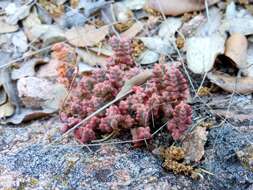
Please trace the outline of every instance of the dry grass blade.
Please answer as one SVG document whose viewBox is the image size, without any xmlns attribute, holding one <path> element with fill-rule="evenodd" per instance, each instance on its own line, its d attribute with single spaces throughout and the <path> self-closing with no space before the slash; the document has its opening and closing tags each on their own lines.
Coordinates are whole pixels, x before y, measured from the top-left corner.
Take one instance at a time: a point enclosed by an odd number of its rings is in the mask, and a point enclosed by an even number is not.
<svg viewBox="0 0 253 190">
<path fill-rule="evenodd" d="M 66 137 L 77 128 L 79 127 L 90 119 L 98 114 L 102 111 L 109 107 L 118 101 L 126 96 L 132 92 L 132 90 L 129 90 L 129 91 L 116 98 L 99 109 L 91 114 L 87 117 L 85 118 L 80 122 L 74 126 L 63 135 L 59 138 L 53 141 L 52 144 L 54 144 L 60 141 Z"/>
<path fill-rule="evenodd" d="M 135 76 L 130 79 L 126 81 L 120 92 L 118 93 L 117 97 L 120 97 L 127 92 L 132 89 L 132 87 L 140 85 L 146 82 L 152 75 L 152 71 L 148 70 L 147 70 L 145 71 L 144 71 Z"/>
</svg>

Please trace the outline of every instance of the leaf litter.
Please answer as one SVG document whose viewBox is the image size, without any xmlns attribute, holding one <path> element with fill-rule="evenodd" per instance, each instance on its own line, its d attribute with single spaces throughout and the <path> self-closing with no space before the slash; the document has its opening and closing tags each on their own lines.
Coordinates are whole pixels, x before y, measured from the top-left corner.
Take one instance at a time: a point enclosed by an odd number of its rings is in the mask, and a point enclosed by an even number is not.
<svg viewBox="0 0 253 190">
<path fill-rule="evenodd" d="M 121 98 L 131 90 L 146 83 L 150 78 L 150 73 L 155 63 L 167 64 L 170 69 L 174 64 L 183 71 L 191 87 L 191 93 L 188 98 L 193 108 L 193 119 L 192 130 L 187 131 L 183 140 L 179 140 L 172 143 L 172 138 L 168 137 L 166 141 L 160 140 L 160 136 L 166 136 L 163 128 L 154 134 L 151 150 L 163 146 L 174 149 L 174 145 L 184 148 L 184 156 L 179 162 L 166 158 L 164 165 L 175 173 L 203 175 L 207 183 L 220 183 L 214 179 L 209 180 L 205 177 L 215 175 L 215 163 L 208 167 L 209 161 L 208 157 L 215 156 L 208 148 L 217 141 L 210 137 L 215 133 L 218 137 L 222 132 L 223 123 L 237 123 L 233 127 L 239 130 L 241 125 L 246 122 L 250 124 L 253 118 L 251 112 L 253 85 L 252 55 L 253 17 L 249 4 L 243 4 L 239 1 L 232 2 L 217 0 L 203 1 L 183 0 L 179 2 L 172 0 L 140 0 L 132 1 L 124 0 L 115 2 L 100 0 L 96 1 L 84 0 L 46 1 L 42 0 L 36 1 L 30 1 L 0 2 L 1 12 L 0 25 L 0 38 L 1 54 L 5 56 L 0 63 L 1 74 L 0 81 L 1 86 L 0 105 L 0 122 L 5 125 L 9 123 L 17 125 L 47 116 L 55 118 L 55 113 L 64 108 L 64 102 L 68 97 L 72 87 L 66 88 L 59 84 L 58 73 L 74 78 L 78 74 L 89 76 L 92 72 L 101 68 L 105 68 L 113 54 L 109 40 L 111 36 L 133 40 L 133 56 L 137 67 L 144 71 L 125 81 L 117 97 Z M 247 169 L 252 170 L 250 143 L 231 153 L 235 155 L 236 163 L 242 165 Z M 51 56 L 50 48 L 56 44 L 67 44 L 73 48 L 66 57 L 57 60 Z M 239 97 L 249 96 L 250 100 L 247 107 L 241 107 L 235 110 L 233 99 Z M 202 127 L 196 123 L 199 117 L 206 121 L 213 120 L 214 124 L 220 130 Z M 209 86 L 215 86 L 217 91 L 210 91 L 204 96 L 199 97 L 196 90 L 203 88 L 214 89 Z M 231 95 L 228 104 L 219 104 L 216 100 L 224 101 L 227 94 Z M 235 181 L 238 187 L 246 185 L 241 181 Z M 225 183 L 231 183 L 229 177 L 224 176 Z M 66 63 L 70 64 L 66 68 L 60 67 Z M 44 47 L 46 51 L 39 51 Z M 57 56 L 65 56 L 64 53 Z M 182 44 L 178 41 L 180 37 Z"/>
</svg>

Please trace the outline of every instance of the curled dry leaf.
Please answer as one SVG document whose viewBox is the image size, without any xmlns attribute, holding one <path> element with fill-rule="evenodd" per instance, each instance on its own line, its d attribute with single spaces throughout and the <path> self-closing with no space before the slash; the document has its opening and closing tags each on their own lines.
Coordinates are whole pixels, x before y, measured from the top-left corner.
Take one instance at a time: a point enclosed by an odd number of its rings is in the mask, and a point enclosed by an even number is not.
<svg viewBox="0 0 253 190">
<path fill-rule="evenodd" d="M 59 25 L 63 27 L 64 28 L 70 28 L 78 26 L 83 26 L 88 19 L 88 18 L 81 13 L 79 12 L 75 9 L 71 10 L 67 12 L 61 17 L 59 21 Z"/>
<path fill-rule="evenodd" d="M 201 15 L 198 15 L 194 17 L 189 21 L 183 24 L 184 25 L 180 28 L 179 32 L 183 34 L 186 37 L 192 37 L 195 33 L 197 29 L 201 26 L 203 26 L 206 22 L 207 19 L 206 18 L 204 15 L 200 14 Z"/>
<path fill-rule="evenodd" d="M 84 15 L 87 17 L 89 17 L 89 16 L 97 11 L 102 8 L 111 3 L 111 1 L 100 0 L 94 1 L 80 0 L 77 6 L 77 9 L 82 10 L 84 11 Z"/>
<path fill-rule="evenodd" d="M 18 8 L 16 8 L 16 10 L 12 13 L 14 14 L 10 14 L 7 19 L 7 21 L 8 23 L 13 25 L 17 24 L 18 21 L 23 19 L 29 15 L 31 7 L 33 6 L 33 3 L 29 4 L 26 4 Z"/>
<path fill-rule="evenodd" d="M 152 71 L 148 70 L 146 70 L 142 72 L 137 75 L 126 81 L 124 85 L 118 94 L 117 97 L 120 97 L 126 93 L 130 90 L 132 89 L 132 87 L 140 85 L 144 83 L 150 78 L 151 78 L 152 74 Z"/>
<path fill-rule="evenodd" d="M 69 30 L 65 33 L 65 35 L 70 44 L 71 44 L 77 47 L 81 47 L 92 46 L 102 41 L 109 32 L 109 26 L 103 26 L 100 28 L 96 29 L 95 26 L 89 25 L 84 26 L 86 27 L 74 27 Z"/>
<path fill-rule="evenodd" d="M 44 117 L 49 115 L 55 112 L 55 110 L 46 109 L 44 110 L 39 110 L 25 109 L 21 109 L 21 110 L 20 114 L 16 114 L 9 118 L 0 122 L 3 124 L 8 124 L 6 123 L 16 124 L 16 125 L 21 123 Z"/>
<path fill-rule="evenodd" d="M 201 0 L 202 1 L 194 0 L 179 0 L 181 1 L 175 0 L 149 0 L 147 4 L 147 7 L 154 9 L 165 14 L 166 15 L 170 15 L 175 16 L 180 15 L 184 13 L 194 11 L 201 10 L 205 8 L 205 1 Z M 220 1 L 218 0 L 208 0 L 208 5 L 212 5 Z"/>
<path fill-rule="evenodd" d="M 175 49 L 174 48 L 173 44 L 170 42 L 163 40 L 159 37 L 157 36 L 153 36 L 155 37 L 144 37 L 138 38 L 145 44 L 143 45 L 149 49 L 161 54 L 165 55 L 173 53 Z"/>
<path fill-rule="evenodd" d="M 18 26 L 17 25 L 13 25 L 6 23 L 4 17 L 0 17 L 0 27 L 1 25 L 0 30 L 0 34 L 14 32 L 18 30 Z"/>
<path fill-rule="evenodd" d="M 99 65 L 103 67 L 107 64 L 107 57 L 106 57 L 102 55 L 98 55 L 90 51 L 83 50 L 83 49 L 78 48 L 77 47 L 76 52 L 81 60 L 82 61 L 87 64 L 91 66 L 94 66 Z"/>
<path fill-rule="evenodd" d="M 58 42 L 64 41 L 65 39 L 64 32 L 56 25 L 50 25 L 42 24 L 40 25 L 35 25 L 35 26 L 31 28 L 30 33 L 32 38 L 35 39 L 39 39 L 43 40 L 44 46 L 45 46 Z"/>
<path fill-rule="evenodd" d="M 24 77 L 30 76 L 34 76 L 35 74 L 35 69 L 36 65 L 45 64 L 50 60 L 44 59 L 33 59 L 31 60 L 30 60 L 25 63 L 18 69 L 14 69 L 11 74 L 11 76 L 12 80 L 16 80 Z"/>
<path fill-rule="evenodd" d="M 143 23 L 138 21 L 139 22 L 137 22 L 134 24 L 127 30 L 120 34 L 120 36 L 127 39 L 131 39 L 135 37 L 137 34 L 141 32 L 144 26 L 144 24 Z"/>
<path fill-rule="evenodd" d="M 197 74 L 202 74 L 211 70 L 213 67 L 215 59 L 218 54 L 222 54 L 224 51 L 224 46 L 225 40 L 222 36 L 218 35 L 210 35 L 212 36 L 200 37 L 193 37 L 186 40 L 186 46 L 187 56 L 186 54 L 188 68 L 193 72 Z"/>
<path fill-rule="evenodd" d="M 8 102 L 0 106 L 0 119 L 12 116 L 14 114 L 15 110 L 15 109 L 12 104 L 8 101 Z"/>
<path fill-rule="evenodd" d="M 95 68 L 89 65 L 82 62 L 80 62 L 79 64 L 78 62 L 78 67 L 79 73 L 83 73 L 81 74 L 85 73 L 89 73 L 92 72 Z"/>
<path fill-rule="evenodd" d="M 14 46 L 16 47 L 19 52 L 26 52 L 28 48 L 28 41 L 26 36 L 24 32 L 23 31 L 20 31 L 13 33 L 11 41 Z"/>
<path fill-rule="evenodd" d="M 113 13 L 115 18 L 117 22 L 123 23 L 127 23 L 130 20 L 132 20 L 133 14 L 131 10 L 122 3 L 120 2 L 118 2 L 113 4 Z"/>
<path fill-rule="evenodd" d="M 237 68 L 241 69 L 245 69 L 247 65 L 247 51 L 248 43 L 247 38 L 243 35 L 239 33 L 234 33 L 227 39 L 225 47 L 225 55 L 231 59 L 232 59 L 235 64 L 236 64 Z"/>
<path fill-rule="evenodd" d="M 160 56 L 159 53 L 153 52 L 155 51 L 147 50 L 142 53 L 140 55 L 137 60 L 137 64 L 138 63 L 142 65 L 145 65 L 157 62 L 158 61 Z"/>
<path fill-rule="evenodd" d="M 181 27 L 182 23 L 182 20 L 179 18 L 169 17 L 171 18 L 169 18 L 162 22 L 160 26 L 159 26 L 160 28 L 158 34 L 161 38 L 168 40 L 173 37 L 174 37 L 175 34 L 177 30 Z"/>
<path fill-rule="evenodd" d="M 95 47 L 89 48 L 90 50 L 94 52 L 98 55 L 102 55 L 110 57 L 113 56 L 113 52 L 110 46 L 103 46 L 101 47 Z"/>
<path fill-rule="evenodd" d="M 188 161 L 192 161 L 196 162 L 200 161 L 204 154 L 204 146 L 207 140 L 207 136 L 208 132 L 207 132 L 205 127 L 197 126 L 192 132 L 187 135 L 182 144 L 182 146 L 185 152 L 185 160 Z"/>
<path fill-rule="evenodd" d="M 216 71 L 217 72 L 211 72 L 207 74 L 207 76 L 210 81 L 218 86 L 228 92 L 234 92 L 234 91 L 238 93 L 245 94 L 252 93 L 253 91 L 253 78 L 251 77 L 238 77 L 230 76 L 220 72 Z"/>
<path fill-rule="evenodd" d="M 36 40 L 38 37 L 31 33 L 32 28 L 37 27 L 35 26 L 40 25 L 42 24 L 40 19 L 39 18 L 39 17 L 35 8 L 33 8 L 30 14 L 24 19 L 22 21 L 23 28 L 26 35 L 29 40 L 32 41 Z"/>
</svg>

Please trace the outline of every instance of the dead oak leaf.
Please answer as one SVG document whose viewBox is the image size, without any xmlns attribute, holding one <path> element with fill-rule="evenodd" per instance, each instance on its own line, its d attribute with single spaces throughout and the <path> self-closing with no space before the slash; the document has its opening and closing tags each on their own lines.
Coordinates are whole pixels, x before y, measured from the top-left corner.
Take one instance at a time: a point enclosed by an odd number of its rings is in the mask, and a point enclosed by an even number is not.
<svg viewBox="0 0 253 190">
<path fill-rule="evenodd" d="M 210 81 L 218 86 L 228 92 L 234 92 L 234 91 L 238 93 L 245 94 L 252 93 L 253 91 L 253 78 L 251 77 L 242 77 L 230 76 L 224 73 L 216 71 L 215 71 L 207 73 L 207 76 Z"/>
<path fill-rule="evenodd" d="M 120 36 L 124 38 L 130 39 L 133 38 L 139 33 L 143 30 L 144 24 L 140 22 L 136 22 L 136 23 L 132 25 L 129 29 L 122 33 L 121 34 Z"/>
<path fill-rule="evenodd" d="M 8 101 L 8 102 L 0 106 L 0 117 L 1 119 L 6 117 L 10 117 L 15 111 L 15 110 L 11 103 Z"/>
<path fill-rule="evenodd" d="M 66 31 L 65 35 L 69 43 L 77 47 L 81 47 L 92 46 L 102 41 L 109 32 L 109 27 L 108 25 L 100 27 L 101 28 L 96 29 L 95 26 L 89 25 L 84 26 L 86 27 L 74 27 Z"/>
<path fill-rule="evenodd" d="M 1 26 L 0 30 L 0 34 L 8 33 L 17 31 L 18 30 L 18 26 L 16 25 L 12 25 L 5 22 L 4 17 L 0 17 L 0 26 Z"/>
</svg>

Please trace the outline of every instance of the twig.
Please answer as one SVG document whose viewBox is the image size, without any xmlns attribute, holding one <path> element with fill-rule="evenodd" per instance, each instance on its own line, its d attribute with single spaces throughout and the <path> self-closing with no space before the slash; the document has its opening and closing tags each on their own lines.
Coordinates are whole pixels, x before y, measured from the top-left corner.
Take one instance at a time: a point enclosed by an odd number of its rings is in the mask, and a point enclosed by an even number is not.
<svg viewBox="0 0 253 190">
<path fill-rule="evenodd" d="M 205 0 L 204 4 L 205 3 L 206 14 L 207 16 L 208 26 L 210 24 L 210 20 L 209 11 L 208 2 L 209 1 Z"/>
<path fill-rule="evenodd" d="M 0 69 L 7 67 L 17 62 L 22 61 L 22 60 L 35 55 L 44 51 L 51 49 L 53 45 L 49 45 L 51 46 L 48 46 L 44 48 L 38 50 L 29 54 L 28 54 L 16 59 L 9 62 L 0 66 Z M 59 42 L 62 43 L 64 42 Z"/>
<path fill-rule="evenodd" d="M 201 171 L 210 175 L 215 176 L 215 174 L 208 171 L 202 168 L 199 168 Z"/>
<path fill-rule="evenodd" d="M 60 141 L 70 134 L 73 131 L 77 128 L 79 127 L 93 117 L 98 114 L 102 111 L 115 103 L 126 96 L 132 92 L 132 90 L 129 91 L 124 94 L 120 96 L 115 98 L 115 99 L 103 106 L 99 109 L 91 114 L 85 118 L 80 122 L 74 126 L 65 133 L 59 138 L 52 142 L 52 144 L 56 143 L 56 142 Z"/>
<path fill-rule="evenodd" d="M 105 145 L 109 145 L 122 144 L 131 143 L 143 141 L 147 140 L 149 140 L 145 138 L 143 139 L 130 140 L 120 141 L 108 142 L 90 143 L 84 144 L 80 142 L 81 143 L 77 145 L 73 145 L 73 146 L 78 147 L 91 147 Z M 151 137 L 154 137 L 165 125 L 166 127 L 167 122 L 164 124 L 157 130 L 153 133 L 152 132 Z M 56 141 L 53 141 L 49 146 L 53 147 L 56 146 L 60 146 L 58 145 L 56 145 L 52 144 Z M 60 145 L 66 147 L 67 146 L 72 147 L 71 145 Z"/>
<path fill-rule="evenodd" d="M 97 143 L 104 142 L 108 140 L 115 135 L 115 131 L 114 131 L 105 137 L 101 139 L 91 141 L 93 142 L 91 143 Z"/>
<path fill-rule="evenodd" d="M 154 136 L 168 124 L 168 121 L 164 124 L 154 132 L 151 136 L 152 138 Z"/>
</svg>

